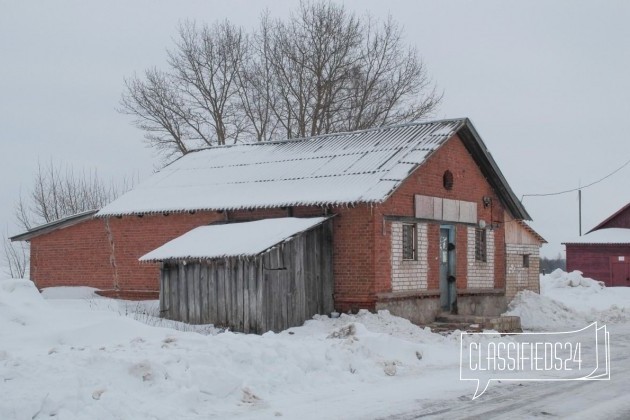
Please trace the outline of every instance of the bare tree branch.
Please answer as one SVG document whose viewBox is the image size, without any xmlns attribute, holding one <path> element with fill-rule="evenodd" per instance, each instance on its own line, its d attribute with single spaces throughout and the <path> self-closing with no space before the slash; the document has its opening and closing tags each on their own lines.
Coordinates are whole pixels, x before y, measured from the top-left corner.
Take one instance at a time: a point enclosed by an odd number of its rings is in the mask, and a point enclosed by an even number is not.
<svg viewBox="0 0 630 420">
<path fill-rule="evenodd" d="M 337 3 L 303 1 L 287 20 L 273 19 L 265 12 L 261 17 L 258 29 L 250 35 L 227 21 L 201 26 L 188 22 L 180 25 L 175 46 L 168 54 L 168 70 L 148 70 L 142 79 L 135 77 L 126 82 L 126 90 L 121 99 L 122 111 L 135 117 L 134 123 L 144 131 L 148 143 L 168 158 L 181 155 L 201 146 L 223 145 L 229 142 L 274 140 L 361 129 L 422 119 L 432 114 L 439 105 L 442 97 L 428 76 L 426 67 L 415 49 L 405 43 L 403 31 L 391 17 L 382 22 L 376 21 L 368 15 L 356 16 Z"/>
<path fill-rule="evenodd" d="M 20 242 L 21 243 L 13 243 L 8 238 L 8 233 L 5 232 L 2 239 L 3 243 L 3 259 L 5 270 L 5 274 L 13 278 L 25 278 L 28 271 L 29 261 L 29 248 L 28 244 Z"/>
</svg>

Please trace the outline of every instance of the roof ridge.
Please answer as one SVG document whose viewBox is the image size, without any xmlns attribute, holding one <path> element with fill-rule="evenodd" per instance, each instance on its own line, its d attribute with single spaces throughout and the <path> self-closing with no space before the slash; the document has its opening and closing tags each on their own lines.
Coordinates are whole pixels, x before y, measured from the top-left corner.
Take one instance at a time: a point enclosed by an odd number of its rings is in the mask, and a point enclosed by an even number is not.
<svg viewBox="0 0 630 420">
<path fill-rule="evenodd" d="M 209 146 L 191 150 L 190 149 L 189 153 L 199 152 L 209 150 L 213 150 L 243 146 L 256 146 L 272 144 L 284 144 L 290 142 L 304 142 L 315 138 L 332 137 L 359 134 L 369 132 L 414 126 L 437 124 L 453 122 L 464 122 L 469 119 L 466 117 L 461 117 L 459 118 L 454 118 L 426 121 L 418 121 L 388 125 L 384 125 L 360 130 L 350 131 L 343 131 L 331 133 L 320 134 L 311 136 L 278 140 L 266 141 L 261 141 L 249 143 L 227 144 L 223 145 Z"/>
</svg>

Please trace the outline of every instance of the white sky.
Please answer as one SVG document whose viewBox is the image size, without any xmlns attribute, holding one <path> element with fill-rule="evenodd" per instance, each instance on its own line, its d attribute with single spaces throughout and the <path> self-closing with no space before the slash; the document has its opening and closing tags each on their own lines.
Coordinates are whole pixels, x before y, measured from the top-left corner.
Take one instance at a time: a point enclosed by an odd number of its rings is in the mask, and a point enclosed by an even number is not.
<svg viewBox="0 0 630 420">
<path fill-rule="evenodd" d="M 629 2 L 623 1 L 395 1 L 355 1 L 344 2 L 349 9 L 383 18 L 389 13 L 406 28 L 407 40 L 417 46 L 433 78 L 446 95 L 436 118 L 470 117 L 517 195 L 565 190 L 598 179 L 630 159 L 630 143 L 620 125 L 630 114 L 630 51 Z M 101 177 L 148 176 L 160 160 L 142 142 L 143 133 L 132 126 L 129 117 L 116 113 L 124 78 L 152 66 L 163 66 L 178 21 L 188 19 L 210 22 L 222 18 L 252 28 L 265 6 L 276 16 L 286 16 L 294 1 L 177 1 L 173 0 L 57 1 L 24 2 L 0 0 L 0 137 L 2 156 L 0 168 L 0 227 L 17 234 L 12 209 L 21 191 L 29 190 L 37 160 L 66 162 L 80 168 L 98 168 Z M 534 227 L 551 243 L 543 248 L 544 255 L 555 256 L 563 249 L 559 242 L 578 236 L 577 193 L 562 196 L 525 199 L 524 204 L 534 219 Z M 583 225 L 586 231 L 630 200 L 626 182 L 630 175 L 630 165 L 611 178 L 583 192 Z"/>
</svg>

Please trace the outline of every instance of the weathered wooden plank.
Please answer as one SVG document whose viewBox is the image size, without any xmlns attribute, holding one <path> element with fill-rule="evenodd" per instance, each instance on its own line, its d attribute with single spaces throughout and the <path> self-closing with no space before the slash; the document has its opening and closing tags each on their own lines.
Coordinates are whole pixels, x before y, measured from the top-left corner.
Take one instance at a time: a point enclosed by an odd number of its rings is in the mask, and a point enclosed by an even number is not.
<svg viewBox="0 0 630 420">
<path fill-rule="evenodd" d="M 194 264 L 186 264 L 186 278 L 185 280 L 187 284 L 187 293 L 188 315 L 188 323 L 192 324 L 196 323 L 194 319 L 194 315 L 195 300 L 195 291 L 193 273 Z"/>
<path fill-rule="evenodd" d="M 194 308 L 196 299 L 195 298 L 195 291 L 193 274 L 194 264 L 186 264 L 186 274 L 187 294 L 188 316 L 188 323 L 196 323 L 194 318 L 195 314 Z"/>
<path fill-rule="evenodd" d="M 200 262 L 198 269 L 199 295 L 199 302 L 200 324 L 208 324 L 208 293 L 207 270 L 207 264 Z"/>
<path fill-rule="evenodd" d="M 201 298 L 202 300 L 201 291 L 201 282 L 200 263 L 195 263 L 192 268 L 192 285 L 194 292 L 194 303 L 193 312 L 195 320 L 194 321 L 195 324 L 202 324 L 201 305 Z"/>
<path fill-rule="evenodd" d="M 258 264 L 256 259 L 251 259 L 249 266 L 250 270 L 249 281 L 249 302 L 250 324 L 250 332 L 256 332 L 257 328 L 256 322 L 257 316 L 257 304 L 258 294 L 257 290 L 258 280 Z"/>
<path fill-rule="evenodd" d="M 208 299 L 209 303 L 208 312 L 208 322 L 217 325 L 218 321 L 218 296 L 217 289 L 218 285 L 216 271 L 216 266 L 214 262 L 210 262 L 207 267 L 208 277 Z"/>
<path fill-rule="evenodd" d="M 170 294 L 170 307 L 168 311 L 169 319 L 179 320 L 180 313 L 179 310 L 179 267 L 173 263 L 170 268 L 169 282 Z"/>
<path fill-rule="evenodd" d="M 167 305 L 166 304 L 166 299 L 168 295 L 168 277 L 169 273 L 168 269 L 168 265 L 164 263 L 161 264 L 160 278 L 159 311 L 160 317 L 164 317 L 166 312 Z"/>
<path fill-rule="evenodd" d="M 300 325 L 304 320 L 303 297 L 303 261 L 302 257 L 303 253 L 303 236 L 298 236 L 291 241 L 291 253 L 290 266 L 287 267 L 290 274 L 288 280 L 290 283 L 290 304 L 291 311 L 289 321 L 291 325 Z"/>
<path fill-rule="evenodd" d="M 226 265 L 226 272 L 225 281 L 227 294 L 226 296 L 226 300 L 228 303 L 228 309 L 227 313 L 228 319 L 228 324 L 230 329 L 233 330 L 236 328 L 234 323 L 236 311 L 235 306 L 236 302 L 235 295 L 235 285 L 234 281 L 235 275 L 235 268 L 234 259 L 228 259 Z"/>
<path fill-rule="evenodd" d="M 227 305 L 225 297 L 226 296 L 225 287 L 225 271 L 224 264 L 220 264 L 214 263 L 215 270 L 217 286 L 217 320 L 218 326 L 225 327 L 227 324 Z"/>
<path fill-rule="evenodd" d="M 188 295 L 187 293 L 186 270 L 186 265 L 182 264 L 179 264 L 178 277 L 178 289 L 179 291 L 178 296 L 179 316 L 179 320 L 183 322 L 188 322 L 188 308 L 187 299 Z"/>
<path fill-rule="evenodd" d="M 236 298 L 235 307 L 234 323 L 235 329 L 239 331 L 243 331 L 244 325 L 244 308 L 243 304 L 244 296 L 244 263 L 243 259 L 235 259 L 235 276 L 234 280 L 236 284 L 235 297 Z"/>
<path fill-rule="evenodd" d="M 243 332 L 248 333 L 250 332 L 250 305 L 249 301 L 250 279 L 250 268 L 251 260 L 244 260 L 243 263 Z"/>
<path fill-rule="evenodd" d="M 264 316 L 265 292 L 267 281 L 264 270 L 264 256 L 257 258 L 257 267 L 256 290 L 256 333 L 262 334 L 267 331 L 267 325 Z"/>
<path fill-rule="evenodd" d="M 237 260 L 233 259 L 230 259 L 230 268 L 228 276 L 226 280 L 229 284 L 230 290 L 230 294 L 229 296 L 231 304 L 229 316 L 230 328 L 232 330 L 237 330 L 238 323 L 237 316 L 237 293 L 236 288 L 237 266 Z"/>
<path fill-rule="evenodd" d="M 307 306 L 306 304 L 307 311 L 306 316 L 310 317 L 317 313 L 318 301 L 315 266 L 315 254 L 314 243 L 307 231 L 305 238 L 305 274 L 308 281 L 306 290 L 307 298 Z"/>
<path fill-rule="evenodd" d="M 320 244 L 321 232 L 321 226 L 309 232 L 309 240 L 313 242 L 313 266 L 310 268 L 315 275 L 315 294 L 317 302 L 317 313 L 320 314 L 324 312 L 324 304 L 322 298 L 322 277 L 321 268 L 322 252 Z M 309 314 L 312 316 L 315 314 Z"/>
</svg>

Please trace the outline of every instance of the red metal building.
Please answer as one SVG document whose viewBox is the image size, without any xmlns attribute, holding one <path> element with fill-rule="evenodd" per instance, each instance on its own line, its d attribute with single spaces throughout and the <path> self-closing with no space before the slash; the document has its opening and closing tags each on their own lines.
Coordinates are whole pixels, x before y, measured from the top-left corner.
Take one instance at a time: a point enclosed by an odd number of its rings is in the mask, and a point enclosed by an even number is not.
<svg viewBox="0 0 630 420">
<path fill-rule="evenodd" d="M 567 271 L 579 270 L 586 276 L 603 282 L 608 286 L 630 286 L 630 202 L 596 226 L 585 235 L 576 240 L 563 243 L 566 247 Z"/>
</svg>

